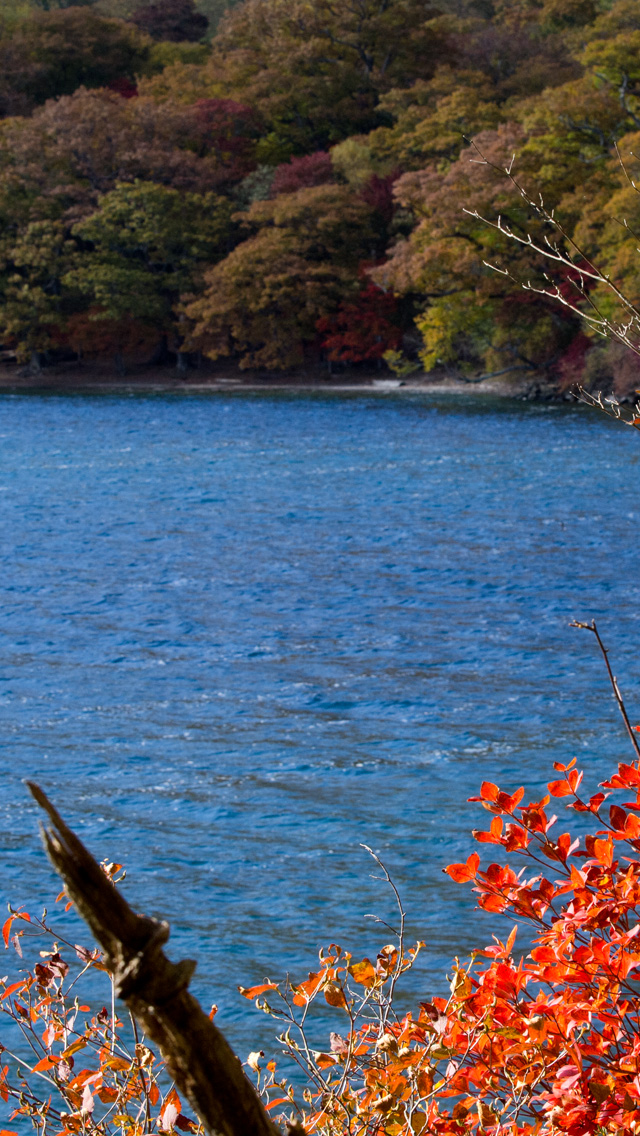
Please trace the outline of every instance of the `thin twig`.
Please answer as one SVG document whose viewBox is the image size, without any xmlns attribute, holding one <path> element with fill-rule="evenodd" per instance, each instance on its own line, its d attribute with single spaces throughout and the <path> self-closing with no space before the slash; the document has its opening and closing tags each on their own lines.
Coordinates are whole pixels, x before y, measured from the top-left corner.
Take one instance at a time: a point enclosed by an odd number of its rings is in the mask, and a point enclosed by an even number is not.
<svg viewBox="0 0 640 1136">
<path fill-rule="evenodd" d="M 629 737 L 633 746 L 637 759 L 640 760 L 640 745 L 629 719 L 624 702 L 617 681 L 610 664 L 607 649 L 604 645 L 597 628 L 595 620 L 590 623 L 572 621 L 569 626 L 589 631 L 594 635 L 604 660 L 611 685 Z"/>
</svg>

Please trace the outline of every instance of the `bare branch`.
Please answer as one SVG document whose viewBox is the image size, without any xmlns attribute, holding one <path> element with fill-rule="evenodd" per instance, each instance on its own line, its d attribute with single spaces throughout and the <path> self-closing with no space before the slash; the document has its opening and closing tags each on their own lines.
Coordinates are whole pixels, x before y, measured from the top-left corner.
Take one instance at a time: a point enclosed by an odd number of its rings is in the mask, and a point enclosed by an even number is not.
<svg viewBox="0 0 640 1136">
<path fill-rule="evenodd" d="M 608 651 L 603 644 L 594 619 L 589 623 L 577 621 L 572 621 L 569 626 L 590 631 L 595 637 L 605 663 L 610 683 L 628 734 L 637 757 L 640 761 L 640 745 L 629 719 L 622 696 L 608 658 Z"/>
<path fill-rule="evenodd" d="M 211 1136 L 276 1136 L 277 1132 L 227 1041 L 187 989 L 196 965 L 191 959 L 172 964 L 162 949 L 169 937 L 169 924 L 135 913 L 76 835 L 70 830 L 41 789 L 32 782 L 26 782 L 34 798 L 49 818 L 50 827 L 40 826 L 48 857 L 64 882 L 68 894 L 105 952 L 105 964 L 112 971 L 116 990 L 150 1038 L 159 1046 L 179 1090 L 187 1097 Z M 304 1136 L 303 1129 L 291 1130 L 291 1136 Z"/>
<path fill-rule="evenodd" d="M 608 274 L 599 268 L 565 228 L 552 209 L 547 209 L 541 194 L 536 201 L 513 173 L 515 154 L 505 167 L 487 159 L 473 139 L 467 140 L 478 156 L 469 160 L 474 163 L 485 165 L 507 179 L 525 204 L 543 224 L 550 227 L 557 236 L 551 238 L 546 234 L 537 240 L 528 232 L 522 236 L 500 215 L 494 220 L 480 214 L 478 210 L 464 209 L 466 213 L 509 239 L 559 267 L 578 274 L 578 281 L 570 275 L 564 278 L 576 291 L 575 299 L 563 294 L 559 286 L 549 281 L 549 286 L 534 285 L 531 281 L 516 281 L 509 271 L 485 261 L 485 266 L 519 283 L 523 289 L 552 299 L 582 318 L 600 335 L 617 340 L 640 356 L 640 311 L 615 283 Z M 618 321 L 612 320 L 599 309 L 588 292 L 587 282 L 602 285 L 614 295 L 627 318 Z M 621 166 L 629 184 L 639 193 L 627 170 L 616 146 Z M 581 305 L 585 303 L 591 311 L 585 311 Z"/>
</svg>

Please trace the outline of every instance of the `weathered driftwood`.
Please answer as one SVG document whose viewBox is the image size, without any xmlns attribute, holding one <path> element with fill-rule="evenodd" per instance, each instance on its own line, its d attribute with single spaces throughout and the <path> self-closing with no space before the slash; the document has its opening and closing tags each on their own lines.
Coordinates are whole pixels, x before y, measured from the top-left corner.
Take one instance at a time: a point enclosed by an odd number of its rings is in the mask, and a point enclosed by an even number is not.
<svg viewBox="0 0 640 1136">
<path fill-rule="evenodd" d="M 240 1062 L 222 1034 L 187 989 L 196 965 L 191 959 L 172 964 L 161 949 L 169 938 L 169 924 L 135 913 L 75 834 L 70 830 L 41 789 L 33 782 L 26 782 L 33 796 L 49 817 L 51 828 L 42 826 L 43 841 L 50 860 L 64 882 L 66 890 L 105 953 L 105 963 L 114 976 L 116 992 L 139 1021 L 148 1037 L 159 1046 L 172 1077 L 212 1136 L 276 1136 L 278 1131 L 268 1116 L 253 1086 L 245 1075 Z M 290 1136 L 304 1136 L 303 1128 L 290 1129 Z"/>
</svg>

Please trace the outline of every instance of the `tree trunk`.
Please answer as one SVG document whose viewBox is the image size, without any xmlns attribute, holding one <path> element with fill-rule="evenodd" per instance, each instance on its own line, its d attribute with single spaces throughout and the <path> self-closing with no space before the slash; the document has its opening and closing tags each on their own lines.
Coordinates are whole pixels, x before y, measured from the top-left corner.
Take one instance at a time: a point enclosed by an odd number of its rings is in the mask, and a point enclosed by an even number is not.
<svg viewBox="0 0 640 1136">
<path fill-rule="evenodd" d="M 227 1041 L 187 989 L 196 965 L 191 959 L 172 964 L 162 949 L 169 937 L 169 924 L 135 913 L 75 834 L 70 830 L 39 787 L 28 781 L 29 790 L 50 819 L 51 827 L 42 829 L 45 847 L 52 864 L 62 878 L 68 894 L 105 952 L 105 965 L 113 974 L 117 996 L 121 997 L 153 1042 L 159 1046 L 178 1089 L 186 1096 L 211 1136 L 280 1136 Z M 300 1125 L 289 1129 L 289 1136 L 306 1136 Z"/>
</svg>

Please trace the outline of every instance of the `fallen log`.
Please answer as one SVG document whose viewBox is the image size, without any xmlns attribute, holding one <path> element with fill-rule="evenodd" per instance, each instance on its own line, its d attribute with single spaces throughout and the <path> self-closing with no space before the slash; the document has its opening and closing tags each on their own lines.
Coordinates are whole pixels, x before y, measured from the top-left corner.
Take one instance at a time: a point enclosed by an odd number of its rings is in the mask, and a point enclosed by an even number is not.
<svg viewBox="0 0 640 1136">
<path fill-rule="evenodd" d="M 184 1094 L 211 1136 L 283 1136 L 269 1117 L 228 1042 L 187 989 L 197 963 L 189 959 L 173 964 L 162 950 L 170 935 L 169 924 L 135 913 L 77 836 L 71 831 L 41 789 L 28 780 L 28 788 L 51 822 L 51 827 L 40 826 L 48 857 L 63 881 L 68 894 L 104 952 L 105 964 L 114 977 L 116 995 L 124 1001 L 149 1037 L 159 1047 L 179 1091 Z M 302 1126 L 290 1127 L 288 1136 L 305 1136 Z"/>
</svg>

